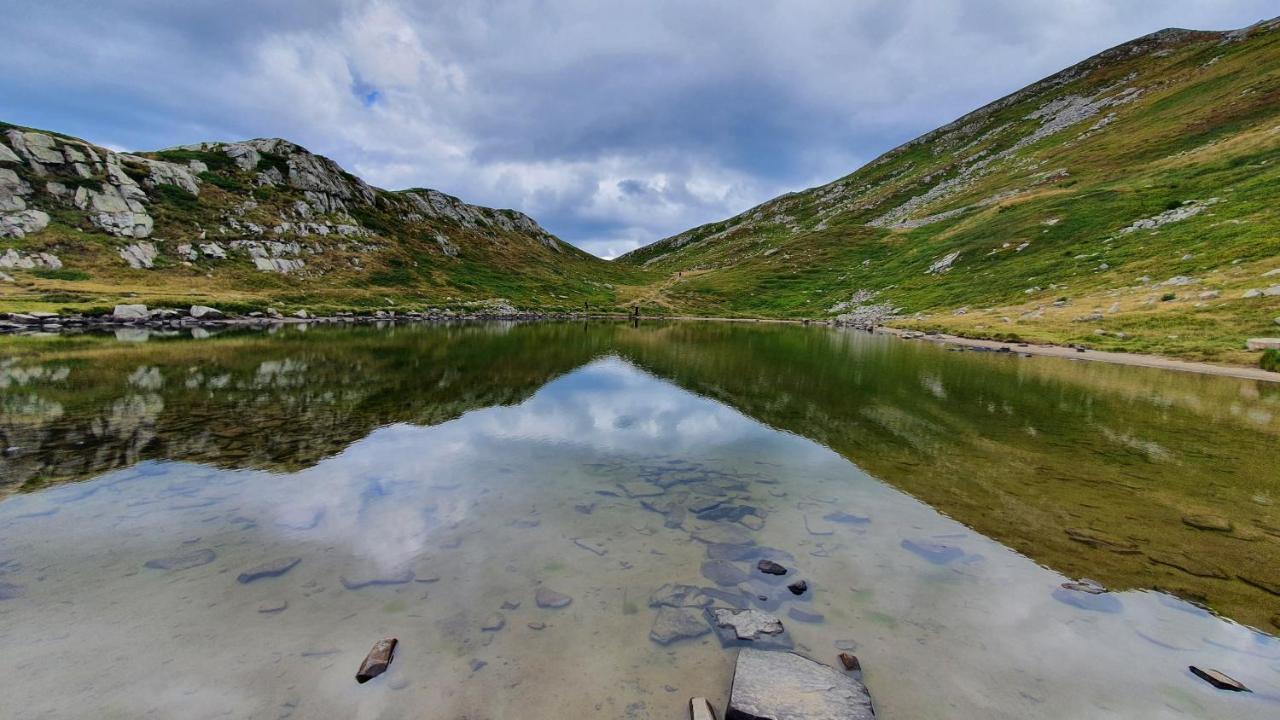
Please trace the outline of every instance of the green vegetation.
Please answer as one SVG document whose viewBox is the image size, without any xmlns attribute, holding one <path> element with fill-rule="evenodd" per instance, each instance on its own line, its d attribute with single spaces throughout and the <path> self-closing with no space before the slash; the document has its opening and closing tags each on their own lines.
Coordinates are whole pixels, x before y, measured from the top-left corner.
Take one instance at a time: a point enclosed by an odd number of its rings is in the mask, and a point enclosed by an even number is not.
<svg viewBox="0 0 1280 720">
<path fill-rule="evenodd" d="M 1274 372 L 1280 372 L 1280 350 L 1268 349 L 1263 354 L 1260 360 L 1260 366 L 1262 369 Z"/>
<path fill-rule="evenodd" d="M 1280 265 L 1280 210 L 1275 201 L 1280 174 L 1280 31 L 1263 26 L 1239 42 L 1224 43 L 1221 33 L 1167 33 L 1119 47 L 894 150 L 843 179 L 778 198 L 731 219 L 707 225 L 629 253 L 618 261 L 665 276 L 640 298 L 648 307 L 697 314 L 827 318 L 859 289 L 877 293 L 874 301 L 898 307 L 901 326 L 983 337 L 1018 336 L 1028 340 L 1253 364 L 1257 357 L 1239 349 L 1265 316 L 1278 314 L 1280 297 L 1243 298 L 1247 289 L 1274 284 L 1260 277 Z M 948 270 L 930 273 L 930 266 L 957 252 Z M 1056 117 L 1055 131 L 1032 137 L 1048 117 Z M 1187 217 L 1165 221 L 1159 215 L 1190 208 Z M 1191 278 L 1184 287 L 1161 286 L 1180 277 Z M 1077 111 L 1088 102 L 1103 104 L 1090 114 Z"/>
</svg>

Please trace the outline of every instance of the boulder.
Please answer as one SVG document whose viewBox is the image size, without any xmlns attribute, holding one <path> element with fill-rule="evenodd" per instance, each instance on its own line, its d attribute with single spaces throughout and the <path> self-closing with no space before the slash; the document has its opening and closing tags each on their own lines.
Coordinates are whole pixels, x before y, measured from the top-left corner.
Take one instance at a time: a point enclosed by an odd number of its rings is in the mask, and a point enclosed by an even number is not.
<svg viewBox="0 0 1280 720">
<path fill-rule="evenodd" d="M 190 307 L 189 314 L 192 317 L 198 319 L 218 319 L 226 316 L 223 312 L 215 308 L 199 305 L 194 305 Z"/>
<path fill-rule="evenodd" d="M 114 307 L 112 315 L 112 320 L 123 322 L 145 320 L 149 319 L 149 313 L 147 307 L 141 304 L 121 304 Z"/>
<path fill-rule="evenodd" d="M 875 717 L 870 696 L 865 686 L 853 676 L 790 652 L 764 651 L 749 648 L 739 651 L 726 720 L 871 720 Z"/>
<path fill-rule="evenodd" d="M 1254 338 L 1246 341 L 1246 346 L 1248 350 L 1258 351 L 1272 349 L 1280 349 L 1280 338 Z"/>
<path fill-rule="evenodd" d="M 399 640 L 395 638 L 388 638 L 376 642 L 361 664 L 355 676 L 358 683 L 362 684 L 385 672 L 394 658 L 394 652 Z"/>
</svg>

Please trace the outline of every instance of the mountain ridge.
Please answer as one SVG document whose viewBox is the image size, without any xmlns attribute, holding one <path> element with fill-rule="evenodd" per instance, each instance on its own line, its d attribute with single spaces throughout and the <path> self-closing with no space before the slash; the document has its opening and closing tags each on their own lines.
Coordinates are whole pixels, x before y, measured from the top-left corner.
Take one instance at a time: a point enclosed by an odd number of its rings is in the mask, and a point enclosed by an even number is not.
<svg viewBox="0 0 1280 720">
<path fill-rule="evenodd" d="M 899 145 L 840 179 L 771 199 L 730 218 L 693 228 L 622 255 L 616 262 L 670 276 L 647 300 L 651 305 L 717 315 L 838 318 L 849 310 L 898 316 L 894 324 L 1002 339 L 1020 339 L 1252 363 L 1243 339 L 1268 334 L 1280 309 L 1264 274 L 1280 266 L 1280 218 L 1273 208 L 1280 184 L 1280 32 L 1279 17 L 1233 31 L 1161 30 L 1107 49 Z"/>
</svg>

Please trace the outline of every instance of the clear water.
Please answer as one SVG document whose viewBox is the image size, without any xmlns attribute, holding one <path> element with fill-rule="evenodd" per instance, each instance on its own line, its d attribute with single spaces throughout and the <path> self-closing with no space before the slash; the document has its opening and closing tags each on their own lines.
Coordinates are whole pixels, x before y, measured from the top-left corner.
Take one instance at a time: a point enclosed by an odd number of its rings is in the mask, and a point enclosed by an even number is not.
<svg viewBox="0 0 1280 720">
<path fill-rule="evenodd" d="M 653 591 L 670 582 L 717 588 L 721 604 L 765 606 L 780 615 L 796 650 L 833 665 L 838 648 L 856 647 L 880 716 L 887 718 L 1269 718 L 1280 716 L 1280 647 L 1269 619 L 1280 611 L 1280 597 L 1265 588 L 1279 576 L 1280 388 L 1246 381 L 940 349 L 818 327 L 590 324 L 292 331 L 134 344 L 66 339 L 30 350 L 14 344 L 1 370 L 4 498 L 0 515 L 0 716 L 20 718 L 684 718 L 688 697 L 703 694 L 724 708 L 736 649 L 712 633 L 664 645 L 651 641 Z M 765 548 L 811 586 L 801 599 L 737 561 L 742 583 L 708 555 L 736 551 L 725 542 Z M 390 672 L 362 686 L 352 676 L 373 641 L 389 635 L 401 640 Z M 1187 673 L 1192 664 L 1219 669 L 1254 689 L 1252 695 L 1218 691 Z M 286 574 L 241 584 L 237 576 L 266 560 L 301 558 Z M 1100 597 L 1061 590 L 1062 582 L 1090 576 L 1113 589 Z M 537 607 L 540 586 L 572 597 L 564 609 Z"/>
</svg>

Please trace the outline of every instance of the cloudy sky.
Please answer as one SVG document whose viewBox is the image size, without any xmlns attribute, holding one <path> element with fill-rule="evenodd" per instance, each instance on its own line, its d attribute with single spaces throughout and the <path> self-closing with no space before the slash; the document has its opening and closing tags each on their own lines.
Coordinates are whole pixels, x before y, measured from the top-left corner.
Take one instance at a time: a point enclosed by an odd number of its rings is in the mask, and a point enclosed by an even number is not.
<svg viewBox="0 0 1280 720">
<path fill-rule="evenodd" d="M 1231 29 L 1280 14 L 1280 0 L 963 0 L 700 1 L 498 0 L 257 0 L 247 3 L 182 0 L 0 0 L 0 16 L 6 19 L 4 70 L 0 75 L 0 120 L 70 133 L 110 147 L 143 150 L 205 140 L 281 136 L 328 155 L 379 187 L 434 187 L 476 203 L 525 210 L 558 236 L 607 258 L 698 224 L 730 216 L 768 198 L 840 177 L 889 148 L 1107 47 L 1164 27 Z"/>
</svg>

